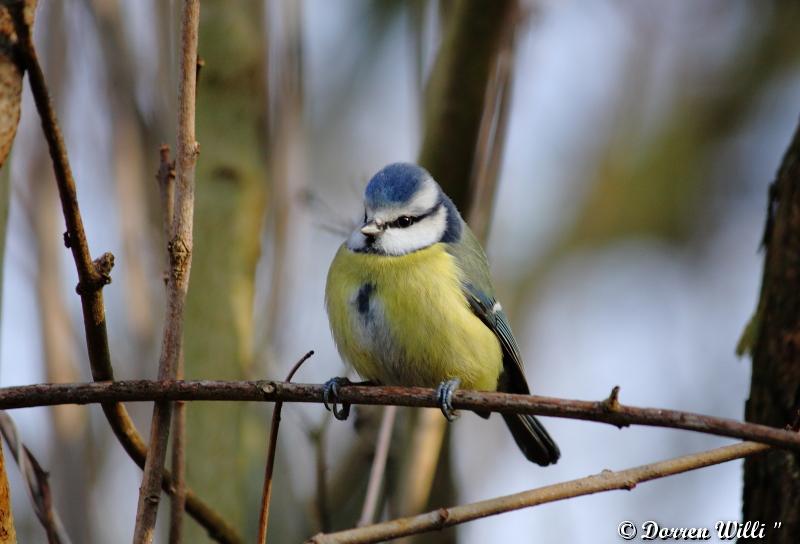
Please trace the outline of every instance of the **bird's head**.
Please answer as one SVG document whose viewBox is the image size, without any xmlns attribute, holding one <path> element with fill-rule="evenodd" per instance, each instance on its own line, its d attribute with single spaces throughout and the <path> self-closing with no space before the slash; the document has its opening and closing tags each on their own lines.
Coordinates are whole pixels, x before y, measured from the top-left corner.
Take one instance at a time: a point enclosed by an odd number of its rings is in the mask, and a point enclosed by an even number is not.
<svg viewBox="0 0 800 544">
<path fill-rule="evenodd" d="M 352 232 L 347 243 L 348 248 L 354 251 L 398 256 L 410 253 L 427 247 L 438 242 L 455 242 L 460 239 L 462 220 L 455 206 L 428 172 L 419 166 L 408 163 L 394 163 L 385 167 L 372 177 L 365 190 L 363 223 Z"/>
</svg>

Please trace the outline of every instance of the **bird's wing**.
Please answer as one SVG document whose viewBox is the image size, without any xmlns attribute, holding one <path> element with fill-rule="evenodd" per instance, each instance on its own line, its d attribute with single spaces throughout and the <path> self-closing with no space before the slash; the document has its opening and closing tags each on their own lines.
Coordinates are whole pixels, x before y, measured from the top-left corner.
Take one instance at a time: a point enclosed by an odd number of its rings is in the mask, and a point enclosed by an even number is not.
<svg viewBox="0 0 800 544">
<path fill-rule="evenodd" d="M 488 261 L 482 247 L 465 223 L 460 244 L 451 244 L 450 250 L 463 274 L 462 283 L 464 294 L 473 312 L 493 332 L 500 342 L 503 355 L 504 376 L 498 386 L 510 392 L 528 394 L 529 390 L 525 377 L 521 353 L 513 334 L 507 317 L 502 308 L 495 298 L 490 276 Z"/>
</svg>

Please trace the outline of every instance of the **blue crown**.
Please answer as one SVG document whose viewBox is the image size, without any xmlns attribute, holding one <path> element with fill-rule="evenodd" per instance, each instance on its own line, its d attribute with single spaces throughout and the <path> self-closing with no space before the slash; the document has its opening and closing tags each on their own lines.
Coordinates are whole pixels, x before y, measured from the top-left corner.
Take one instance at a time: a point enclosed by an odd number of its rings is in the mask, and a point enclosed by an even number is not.
<svg viewBox="0 0 800 544">
<path fill-rule="evenodd" d="M 424 169 L 414 164 L 408 163 L 394 163 L 385 167 L 373 176 L 365 189 L 365 202 L 372 208 L 395 205 L 407 202 L 420 188 L 425 180 L 431 178 L 430 174 Z"/>
</svg>

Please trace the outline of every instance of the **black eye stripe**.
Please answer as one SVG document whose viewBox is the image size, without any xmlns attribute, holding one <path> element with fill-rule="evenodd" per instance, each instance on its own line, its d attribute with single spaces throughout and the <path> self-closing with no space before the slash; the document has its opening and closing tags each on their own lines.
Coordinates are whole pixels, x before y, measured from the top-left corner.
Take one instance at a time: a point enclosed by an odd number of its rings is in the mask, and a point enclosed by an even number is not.
<svg viewBox="0 0 800 544">
<path fill-rule="evenodd" d="M 428 211 L 418 216 L 401 216 L 386 224 L 387 227 L 392 228 L 406 228 L 436 213 L 443 204 L 440 202 Z"/>
</svg>

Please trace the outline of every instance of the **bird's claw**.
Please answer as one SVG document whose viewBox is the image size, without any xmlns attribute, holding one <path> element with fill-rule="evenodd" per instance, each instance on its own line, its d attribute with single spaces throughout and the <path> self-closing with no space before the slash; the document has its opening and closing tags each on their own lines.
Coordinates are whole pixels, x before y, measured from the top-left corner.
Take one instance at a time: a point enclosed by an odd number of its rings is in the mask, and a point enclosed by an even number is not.
<svg viewBox="0 0 800 544">
<path fill-rule="evenodd" d="M 437 401 L 444 416 L 449 422 L 451 422 L 458 418 L 459 414 L 452 408 L 452 396 L 455 390 L 459 388 L 460 384 L 460 380 L 457 378 L 452 379 L 441 382 L 437 388 Z"/>
<path fill-rule="evenodd" d="M 339 402 L 339 387 L 352 384 L 347 377 L 333 377 L 324 384 L 323 398 L 323 402 L 326 409 L 332 412 L 333 416 L 337 419 L 342 421 L 348 418 L 350 411 L 350 403 Z"/>
</svg>

